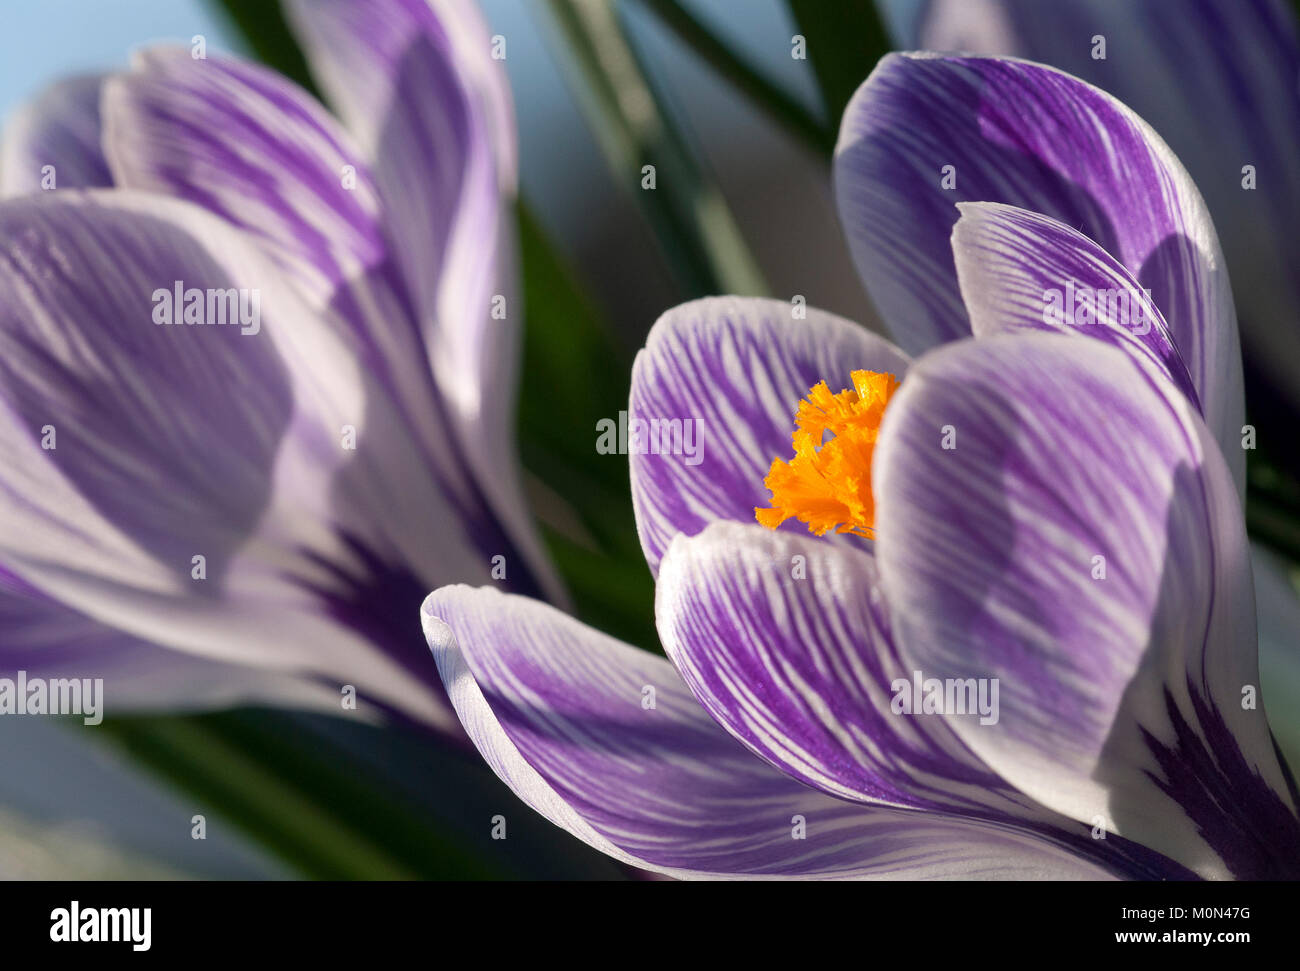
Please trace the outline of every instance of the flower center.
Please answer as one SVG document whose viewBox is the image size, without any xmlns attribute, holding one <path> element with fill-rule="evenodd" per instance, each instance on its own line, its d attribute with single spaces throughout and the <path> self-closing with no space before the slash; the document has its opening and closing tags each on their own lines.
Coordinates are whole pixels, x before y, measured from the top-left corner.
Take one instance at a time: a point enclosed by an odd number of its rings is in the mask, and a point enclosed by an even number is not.
<svg viewBox="0 0 1300 971">
<path fill-rule="evenodd" d="M 874 501 L 871 488 L 871 472 L 873 453 L 884 411 L 900 383 L 892 374 L 857 370 L 851 373 L 853 387 L 833 395 L 824 381 L 812 388 L 807 397 L 799 402 L 792 439 L 795 455 L 790 461 L 775 457 L 763 484 L 772 492 L 771 508 L 755 508 L 757 522 L 774 530 L 792 516 L 806 525 L 811 532 L 820 536 L 832 529 L 869 537 L 874 536 Z"/>
</svg>

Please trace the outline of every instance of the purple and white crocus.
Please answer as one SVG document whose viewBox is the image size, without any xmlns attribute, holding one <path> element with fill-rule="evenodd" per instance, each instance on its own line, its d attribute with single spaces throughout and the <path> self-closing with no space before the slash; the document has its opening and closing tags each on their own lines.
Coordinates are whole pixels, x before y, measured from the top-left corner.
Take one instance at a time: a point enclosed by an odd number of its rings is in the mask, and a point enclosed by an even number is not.
<svg viewBox="0 0 1300 971">
<path fill-rule="evenodd" d="M 427 589 L 453 580 L 494 581 L 538 596 L 558 594 L 519 493 L 512 451 L 516 334 L 510 225 L 516 170 L 512 109 L 504 71 L 475 7 L 460 0 L 291 0 L 286 9 L 318 83 L 340 116 L 289 80 L 255 64 L 178 47 L 143 50 L 126 72 L 60 83 L 27 108 L 4 133 L 0 222 L 0 668 L 45 676 L 104 677 L 108 705 L 166 707 L 258 701 L 340 708 L 341 684 L 410 719 L 459 733 L 414 621 Z M 209 318 L 160 320 L 155 293 L 207 294 L 237 293 L 257 305 L 258 325 L 236 329 Z"/>
<path fill-rule="evenodd" d="M 1213 225 L 1192 179 L 1152 129 L 1118 100 L 1064 73 L 1024 61 L 920 55 L 887 56 L 855 96 L 843 119 L 834 170 L 840 212 L 859 271 L 903 350 L 841 317 L 776 301 L 720 297 L 679 306 L 659 319 L 634 367 L 631 418 L 704 420 L 705 461 L 634 452 L 630 458 L 639 537 L 657 582 L 655 616 L 666 659 L 616 641 L 535 600 L 460 586 L 434 591 L 422 611 L 430 645 L 465 729 L 494 770 L 535 810 L 618 860 L 675 876 L 786 877 L 1262 878 L 1300 875 L 1300 799 L 1275 749 L 1259 693 L 1251 567 L 1242 514 L 1242 383 L 1232 298 Z M 856 369 L 894 374 L 902 385 L 885 409 L 870 465 L 875 535 L 814 537 L 793 521 L 772 532 L 754 522 L 772 459 L 788 455 L 795 406 L 817 383 L 843 389 Z M 896 705 L 896 685 L 917 679 L 999 685 L 997 715 Z M 1044 314 L 1045 295 L 1069 289 L 1129 295 L 1130 304 L 1098 301 L 1086 321 Z"/>
</svg>

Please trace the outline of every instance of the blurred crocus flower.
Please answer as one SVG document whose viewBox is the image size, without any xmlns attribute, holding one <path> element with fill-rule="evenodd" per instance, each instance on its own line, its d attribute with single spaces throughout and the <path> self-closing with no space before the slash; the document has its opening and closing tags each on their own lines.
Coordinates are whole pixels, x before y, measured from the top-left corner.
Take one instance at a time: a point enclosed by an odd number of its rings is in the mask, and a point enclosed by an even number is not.
<svg viewBox="0 0 1300 971">
<path fill-rule="evenodd" d="M 380 707 L 458 733 L 415 623 L 417 605 L 430 587 L 455 580 L 498 583 L 539 596 L 557 593 L 522 502 L 511 452 L 516 336 L 510 226 L 516 167 L 512 111 L 504 71 L 475 7 L 459 0 L 293 0 L 287 8 L 317 81 L 341 117 L 269 69 L 192 47 L 150 49 L 124 73 L 60 83 L 28 107 L 4 133 L 0 230 L 0 608 L 0 668 L 41 676 L 104 677 L 107 705 L 168 707 L 256 700 L 346 708 L 351 688 Z"/>
<path fill-rule="evenodd" d="M 1298 801 L 1260 703 L 1250 562 L 1240 503 L 1242 386 L 1233 306 L 1214 228 L 1198 191 L 1166 144 L 1124 104 L 1066 74 L 1021 61 L 915 55 L 886 57 L 847 108 L 835 162 L 836 191 L 852 250 L 878 307 L 915 359 L 863 328 L 796 302 L 717 298 L 680 306 L 659 320 L 635 366 L 629 420 L 658 424 L 660 449 L 629 449 L 639 538 L 657 581 L 656 624 L 669 661 L 618 642 L 530 599 L 461 586 L 435 591 L 424 604 L 425 630 L 459 716 L 485 759 L 528 805 L 614 858 L 677 876 L 1261 878 L 1300 874 Z M 702 419 L 708 445 L 698 466 L 662 447 L 665 421 Z"/>
<path fill-rule="evenodd" d="M 904 47 L 1022 57 L 1060 68 L 1113 94 L 1148 121 L 1181 159 L 1204 196 L 1219 234 L 1232 280 L 1247 365 L 1294 407 L 1300 410 L 1300 240 L 1294 228 L 1300 216 L 1300 43 L 1295 16 L 1286 0 L 1141 0 L 906 0 L 891 4 Z"/>
</svg>

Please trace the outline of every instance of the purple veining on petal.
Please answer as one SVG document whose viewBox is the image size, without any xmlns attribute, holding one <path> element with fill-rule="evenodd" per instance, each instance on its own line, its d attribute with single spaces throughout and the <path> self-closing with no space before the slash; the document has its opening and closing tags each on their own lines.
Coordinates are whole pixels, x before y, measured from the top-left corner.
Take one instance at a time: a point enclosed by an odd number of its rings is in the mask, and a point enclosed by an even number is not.
<svg viewBox="0 0 1300 971">
<path fill-rule="evenodd" d="M 1243 409 L 1241 367 L 1231 293 L 1214 229 L 1201 197 L 1177 159 L 1145 123 L 1117 100 L 1061 72 L 1022 61 L 932 55 L 890 55 L 883 59 L 845 110 L 835 162 L 836 193 L 842 221 L 868 293 L 902 346 L 912 352 L 969 334 L 969 321 L 958 290 L 950 237 L 961 201 L 1006 203 L 1053 217 L 1093 239 L 1154 294 L 1204 407 L 1207 421 L 1221 443 L 1240 433 Z M 1244 460 L 1239 450 L 1228 454 L 1237 483 L 1244 482 Z"/>
<path fill-rule="evenodd" d="M 998 677 L 1003 717 L 992 727 L 952 718 L 957 735 L 1007 780 L 1047 806 L 1081 821 L 1103 818 L 1107 827 L 1167 854 L 1205 875 L 1220 875 L 1225 861 L 1202 839 L 1188 814 L 1149 782 L 1153 756 L 1141 733 L 1168 740 L 1177 732 L 1164 710 L 1162 691 L 1172 691 L 1189 721 L 1195 702 L 1181 682 L 1195 682 L 1263 778 L 1280 794 L 1287 792 L 1263 712 L 1242 709 L 1240 686 L 1257 683 L 1254 652 L 1239 649 L 1255 636 L 1247 548 L 1236 496 L 1218 449 L 1186 399 L 1142 381 L 1130 359 L 1101 343 L 1046 334 L 962 342 L 919 361 L 886 417 L 878 447 L 875 486 L 879 522 L 876 552 L 903 656 L 938 677 Z M 956 429 L 957 448 L 944 451 L 936 429 L 947 423 Z"/>
<path fill-rule="evenodd" d="M 1007 825 L 1036 834 L 1113 870 L 1136 877 L 1186 879 L 1194 875 L 1166 857 L 1124 839 L 1094 840 L 1087 826 L 1046 810 L 1011 787 L 970 751 L 941 716 L 900 714 L 890 710 L 895 681 L 914 677 L 894 643 L 874 564 L 866 551 L 838 548 L 759 527 L 722 522 L 691 538 L 678 536 L 663 562 L 657 588 L 657 620 L 666 652 L 703 708 L 751 751 L 798 781 L 837 797 L 869 805 L 892 805 Z"/>
<path fill-rule="evenodd" d="M 479 253 L 481 266 L 460 265 L 459 269 L 476 278 L 490 262 L 480 259 L 491 247 L 483 243 L 492 233 L 502 192 L 514 183 L 513 125 L 508 88 L 500 64 L 490 59 L 490 38 L 472 4 L 418 0 L 296 0 L 287 8 L 321 87 L 359 141 L 391 210 L 390 225 L 404 272 L 418 309 L 432 327 L 441 288 L 454 249 L 467 244 L 456 236 L 478 230 L 471 248 Z M 450 336 L 471 356 L 488 315 L 486 306 L 473 322 Z"/>
<path fill-rule="evenodd" d="M 196 62 L 185 48 L 163 47 L 137 52 L 131 70 L 108 81 L 105 98 L 105 145 L 117 186 L 151 190 L 190 199 L 263 240 L 271 257 L 296 276 L 315 302 L 324 302 L 343 283 L 387 259 L 378 198 L 368 170 L 343 130 L 305 91 L 265 67 L 222 56 Z"/>
<path fill-rule="evenodd" d="M 173 280 L 198 289 L 240 287 L 248 282 L 232 278 L 230 267 L 177 227 L 143 213 L 120 219 L 110 211 L 62 204 L 72 193 L 44 199 L 16 200 L 0 205 L 0 293 L 0 398 L 35 442 L 47 425 L 56 428 L 60 447 L 43 453 L 89 502 L 186 581 L 194 552 L 208 556 L 212 583 L 194 587 L 196 593 L 215 593 L 233 553 L 255 527 L 269 500 L 269 471 L 287 428 L 293 403 L 288 375 L 272 343 L 241 334 L 238 327 L 162 327 L 152 321 L 155 288 L 171 291 Z M 221 454 L 222 472 L 218 477 L 203 456 Z M 268 308 L 268 327 L 276 312 Z"/>
<path fill-rule="evenodd" d="M 1300 283 L 1292 268 L 1300 263 L 1300 242 L 1293 228 L 1300 212 L 1300 44 L 1295 17 L 1282 0 L 1187 0 L 1173 17 L 1163 0 L 1075 0 L 1067 4 L 1043 4 L 1033 0 L 990 0 L 984 6 L 992 15 L 983 22 L 999 24 L 993 32 L 971 33 L 964 25 L 964 0 L 928 3 L 918 14 L 908 47 L 1020 56 L 1055 66 L 1113 94 L 1153 125 L 1182 161 L 1206 199 L 1226 256 L 1249 363 L 1265 372 L 1294 401 L 1299 382 L 1293 365 Z M 1100 34 L 1106 36 L 1106 57 L 1094 58 L 1091 44 L 1079 41 Z M 1246 165 L 1252 166 L 1257 188 L 1246 189 Z"/>
<path fill-rule="evenodd" d="M 989 203 L 959 203 L 962 216 L 953 230 L 953 246 L 961 292 L 976 337 L 1034 329 L 1095 338 L 1125 351 L 1153 380 L 1170 382 L 1201 411 L 1199 397 L 1160 312 L 1146 292 L 1119 263 L 1087 237 L 1049 217 L 1008 206 Z M 1088 317 L 1072 306 L 1076 291 L 1086 292 L 1092 301 Z"/>
<path fill-rule="evenodd" d="M 513 110 L 503 63 L 493 57 L 491 35 L 473 3 L 456 0 L 295 0 L 286 10 L 318 83 L 360 144 L 384 207 L 385 228 L 424 343 L 424 359 L 434 378 L 463 460 L 494 515 L 504 523 L 517 549 L 553 599 L 564 599 L 559 582 L 548 565 L 523 498 L 513 441 L 519 328 L 510 201 L 516 189 L 516 156 Z"/>
<path fill-rule="evenodd" d="M 879 591 L 876 567 L 868 551 L 833 548 L 808 536 L 771 532 L 757 525 L 718 522 L 693 538 L 678 537 L 660 567 L 656 613 L 666 652 L 706 710 L 756 753 L 809 785 L 840 797 L 930 809 L 981 806 L 1003 785 L 1000 779 L 971 755 L 941 719 L 914 720 L 890 714 L 888 685 L 905 672 L 891 637 L 887 605 Z"/>
<path fill-rule="evenodd" d="M 112 186 L 112 180 L 100 142 L 100 97 L 104 76 L 94 75 L 62 80 L 48 87 L 10 119 L 0 139 L 0 199 L 51 189 L 98 188 Z"/>
<path fill-rule="evenodd" d="M 1046 841 L 1012 829 L 924 813 L 852 805 L 793 782 L 747 752 L 707 717 L 668 662 L 591 630 L 545 605 L 492 591 L 453 587 L 432 593 L 423 611 L 431 648 L 466 729 L 494 770 L 530 805 L 587 842 L 624 861 L 682 876 L 979 877 L 1050 875 L 1097 878 L 1109 872 Z"/>
<path fill-rule="evenodd" d="M 492 521 L 476 535 L 427 475 L 411 439 L 403 438 L 387 395 L 375 396 L 342 337 L 276 279 L 249 238 L 200 208 L 154 195 L 103 190 L 62 192 L 0 204 L 6 246 L 0 264 L 0 346 L 0 440 L 13 460 L 0 469 L 0 561 L 48 596 L 140 640 L 225 660 L 314 673 L 361 685 L 428 724 L 446 726 L 451 719 L 426 663 L 412 680 L 420 637 L 412 625 L 404 649 L 358 636 L 365 623 L 338 624 L 321 606 L 321 596 L 334 596 L 362 612 L 368 590 L 356 577 L 372 562 L 394 564 L 418 579 L 420 591 L 458 576 L 489 577 L 489 555 L 514 553 Z M 196 291 L 262 288 L 260 329 L 155 321 L 156 288 L 170 293 L 175 280 Z M 339 431 L 352 421 L 361 428 L 359 449 L 342 448 Z M 511 563 L 511 582 L 529 582 L 522 564 Z M 58 432 L 58 448 L 41 447 L 47 428 Z M 371 609 L 385 611 L 393 604 L 375 597 Z M 404 609 L 413 611 L 420 595 L 411 591 Z"/>
<path fill-rule="evenodd" d="M 264 68 L 224 57 L 195 62 L 183 49 L 156 49 L 137 56 L 135 69 L 108 85 L 105 139 L 118 183 L 195 202 L 249 234 L 306 297 L 325 325 L 336 330 L 357 357 L 365 385 L 367 429 L 360 437 L 358 461 L 340 470 L 334 496 L 345 528 L 377 473 L 408 476 L 405 491 L 417 495 L 416 482 L 428 483 L 453 511 L 461 535 L 473 538 L 484 562 L 492 555 L 508 555 L 521 590 L 536 591 L 537 556 L 523 555 L 527 539 L 505 531 L 493 512 L 487 485 L 470 474 L 470 461 L 427 363 L 415 307 L 392 256 L 380 203 L 367 165 L 356 153 L 347 134 L 306 92 Z M 407 568 L 423 576 L 423 587 L 458 578 L 445 567 L 414 564 Z M 392 552 L 380 550 L 374 556 L 394 560 Z"/>
<path fill-rule="evenodd" d="M 325 615 L 358 632 L 377 645 L 441 700 L 445 701 L 445 688 L 434 666 L 430 665 L 427 645 L 418 630 L 420 606 L 428 595 L 427 583 L 406 565 L 386 561 L 355 537 L 345 535 L 340 538 L 350 551 L 357 566 L 350 568 L 306 551 L 302 554 L 313 560 L 330 579 L 329 583 L 298 582 L 315 592 Z M 507 585 L 514 593 L 541 598 L 542 592 L 531 575 L 522 570 Z M 381 697 L 366 697 L 367 703 L 375 704 L 397 719 L 406 719 L 405 713 Z M 489 542 L 496 542 L 490 548 L 507 551 L 511 549 L 508 539 L 498 532 Z M 506 562 L 521 562 L 522 558 L 510 553 Z M 412 722 L 417 729 L 424 726 Z"/>
<path fill-rule="evenodd" d="M 232 665 L 151 644 L 97 622 L 67 604 L 51 598 L 0 563 L 0 628 L 5 638 L 0 655 L 0 676 L 12 677 L 20 669 L 33 678 L 103 678 L 105 702 L 115 710 L 182 710 L 231 704 L 264 703 L 321 710 L 337 711 L 338 695 L 335 687 L 319 684 L 311 678 L 240 665 Z"/>
<path fill-rule="evenodd" d="M 1153 783 L 1182 807 L 1207 843 L 1214 848 L 1236 880 L 1293 880 L 1300 876 L 1300 819 L 1240 749 L 1238 741 L 1215 707 L 1189 682 L 1188 687 L 1197 726 L 1193 726 L 1183 714 L 1171 693 L 1164 693 L 1166 714 L 1174 729 L 1174 741 L 1170 745 L 1143 729 L 1143 739 L 1153 753 L 1159 770 L 1149 773 Z M 1294 785 L 1290 787 L 1294 802 Z"/>
<path fill-rule="evenodd" d="M 42 209 L 52 223 L 82 224 L 79 232 L 42 236 L 35 212 L 9 208 L 10 317 L 0 331 L 10 350 L 0 377 L 1 437 L 21 450 L 21 470 L 0 480 L 11 507 L 49 524 L 7 538 L 0 555 L 49 588 L 93 590 L 97 621 L 111 615 L 157 638 L 220 654 L 220 625 L 207 613 L 239 604 L 231 633 L 270 610 L 266 640 L 293 628 L 299 640 L 267 658 L 278 665 L 311 653 L 309 629 L 320 628 L 319 669 L 346 675 L 354 657 L 361 684 L 373 673 L 377 704 L 406 706 L 424 721 L 439 723 L 427 696 L 443 694 L 411 619 L 426 590 L 454 579 L 487 580 L 491 556 L 505 557 L 513 590 L 558 592 L 513 479 L 509 432 L 487 410 L 512 410 L 513 356 L 488 340 L 472 375 L 458 370 L 454 379 L 488 391 L 489 408 L 473 415 L 430 373 L 426 315 L 462 335 L 460 298 L 483 303 L 478 328 L 496 338 L 511 328 L 488 320 L 487 293 L 511 291 L 495 278 L 510 249 L 507 202 L 514 182 L 513 133 L 503 67 L 475 48 L 473 10 L 393 1 L 370 6 L 412 57 L 392 104 L 368 106 L 381 125 L 401 114 L 405 133 L 421 150 L 402 157 L 404 184 L 390 184 L 394 205 L 383 207 L 375 180 L 340 126 L 307 94 L 265 68 L 221 57 L 196 61 L 184 50 L 145 52 L 132 71 L 104 84 L 101 132 L 99 81 L 54 89 L 40 131 L 13 130 L 5 151 L 38 150 L 42 139 L 65 150 L 59 188 L 78 182 L 76 148 L 111 168 L 121 194 Z M 165 330 L 149 320 L 150 292 L 172 288 L 266 295 L 266 333 L 189 326 Z M 423 250 L 393 250 L 404 225 L 458 257 L 440 257 L 442 311 L 415 303 L 430 278 Z M 202 206 L 242 232 L 238 237 L 178 206 L 142 204 L 135 188 Z M 421 211 L 409 201 L 436 183 L 447 188 L 445 211 Z M 35 440 L 49 421 L 59 424 L 63 450 L 43 454 Z M 93 551 L 89 562 L 62 562 L 54 542 Z M 51 542 L 48 563 L 32 560 L 44 527 Z M 112 324 L 80 333 L 72 316 Z M 190 577 L 194 552 L 204 556 L 206 574 Z M 121 579 L 103 570 L 120 556 Z M 231 651 L 250 653 L 257 636 Z M 266 259 L 248 259 L 254 241 Z"/>
</svg>

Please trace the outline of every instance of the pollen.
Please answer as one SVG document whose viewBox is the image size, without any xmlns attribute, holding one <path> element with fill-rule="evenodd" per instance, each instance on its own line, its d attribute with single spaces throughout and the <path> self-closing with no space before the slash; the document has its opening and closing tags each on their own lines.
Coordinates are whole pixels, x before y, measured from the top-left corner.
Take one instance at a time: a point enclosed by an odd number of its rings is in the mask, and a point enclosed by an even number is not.
<svg viewBox="0 0 1300 971">
<path fill-rule="evenodd" d="M 757 521 L 772 530 L 794 517 L 818 537 L 831 530 L 873 538 L 875 518 L 871 479 L 873 453 L 886 406 L 901 383 L 891 374 L 857 369 L 850 374 L 854 387 L 832 394 L 825 380 L 812 388 L 807 397 L 799 402 L 792 440 L 795 455 L 789 461 L 775 457 L 763 485 L 772 493 L 771 508 L 755 508 Z"/>
</svg>

